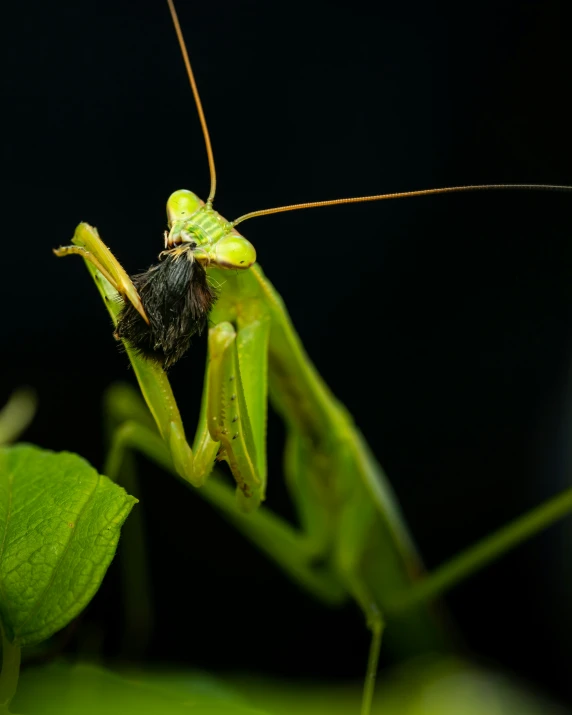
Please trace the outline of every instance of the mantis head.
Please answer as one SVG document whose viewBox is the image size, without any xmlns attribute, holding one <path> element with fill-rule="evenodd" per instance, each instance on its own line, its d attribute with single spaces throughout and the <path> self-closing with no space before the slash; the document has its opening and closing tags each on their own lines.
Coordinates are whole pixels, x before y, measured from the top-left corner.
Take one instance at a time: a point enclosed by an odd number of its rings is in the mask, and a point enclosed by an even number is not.
<svg viewBox="0 0 572 715">
<path fill-rule="evenodd" d="M 206 267 L 211 266 L 226 269 L 245 270 L 256 262 L 256 252 L 252 244 L 244 237 L 208 203 L 204 203 L 197 195 L 188 190 L 179 190 L 172 193 L 167 202 L 167 212 L 169 231 L 166 235 L 166 250 L 185 244 L 193 244 L 194 259 Z"/>
</svg>

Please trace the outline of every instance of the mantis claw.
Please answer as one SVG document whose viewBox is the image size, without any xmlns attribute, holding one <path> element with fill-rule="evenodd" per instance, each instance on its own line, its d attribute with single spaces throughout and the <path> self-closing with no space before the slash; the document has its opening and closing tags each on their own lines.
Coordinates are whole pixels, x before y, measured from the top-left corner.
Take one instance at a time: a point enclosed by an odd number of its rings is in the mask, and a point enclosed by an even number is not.
<svg viewBox="0 0 572 715">
<path fill-rule="evenodd" d="M 129 301 L 135 308 L 147 325 L 150 324 L 138 292 L 128 275 L 107 247 L 101 240 L 96 229 L 82 222 L 77 228 L 72 240 L 74 245 L 64 246 L 52 250 L 57 257 L 63 257 L 74 254 L 79 255 L 92 264 L 119 294 L 124 301 Z"/>
</svg>

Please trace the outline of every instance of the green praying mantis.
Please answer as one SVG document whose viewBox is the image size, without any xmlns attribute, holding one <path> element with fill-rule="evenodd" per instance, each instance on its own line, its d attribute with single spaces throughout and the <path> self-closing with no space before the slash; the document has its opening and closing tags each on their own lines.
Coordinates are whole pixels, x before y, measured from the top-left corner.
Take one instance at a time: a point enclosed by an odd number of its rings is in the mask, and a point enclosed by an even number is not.
<svg viewBox="0 0 572 715">
<path fill-rule="evenodd" d="M 389 482 L 344 406 L 334 397 L 305 352 L 282 300 L 257 263 L 254 246 L 235 228 L 249 218 L 292 210 L 452 192 L 515 188 L 562 188 L 541 186 L 464 186 L 300 204 L 253 212 L 229 222 L 213 209 L 216 181 L 214 159 L 205 118 L 172 0 L 168 0 L 203 130 L 211 175 L 211 189 L 206 204 L 188 190 L 175 191 L 167 202 L 168 229 L 160 263 L 142 276 L 130 278 L 91 225 L 79 224 L 71 245 L 55 250 L 57 256 L 82 255 L 116 326 L 116 337 L 122 340 L 147 406 L 134 394 L 111 406 L 120 424 L 113 436 L 106 472 L 119 479 L 127 453 L 138 451 L 192 485 L 262 551 L 280 565 L 289 576 L 324 603 L 337 604 L 353 598 L 363 612 L 372 635 L 362 705 L 362 715 L 370 714 L 382 637 L 387 628 L 388 645 L 415 652 L 445 648 L 447 638 L 430 606 L 436 597 L 507 550 L 572 511 L 572 491 L 565 492 L 475 545 L 431 574 L 426 574 Z M 187 350 L 191 333 L 199 332 L 208 316 L 208 354 L 198 428 L 190 446 L 165 370 Z M 266 424 L 269 399 L 283 420 L 287 431 L 283 471 L 299 518 L 296 526 L 273 514 L 264 502 L 266 486 Z M 237 485 L 233 487 L 213 469 L 220 460 L 227 463 Z"/>
</svg>

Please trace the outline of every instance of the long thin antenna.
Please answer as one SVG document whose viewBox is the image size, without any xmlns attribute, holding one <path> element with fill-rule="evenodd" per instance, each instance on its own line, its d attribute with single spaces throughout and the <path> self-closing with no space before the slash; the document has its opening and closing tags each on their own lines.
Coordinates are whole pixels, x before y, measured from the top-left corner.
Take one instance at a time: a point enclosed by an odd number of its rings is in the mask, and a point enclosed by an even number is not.
<svg viewBox="0 0 572 715">
<path fill-rule="evenodd" d="M 572 191 L 572 186 L 535 184 L 491 184 L 487 185 L 473 185 L 438 188 L 404 192 L 330 200 L 306 203 L 302 203 L 255 211 L 245 214 L 232 222 L 233 226 L 255 217 L 297 210 L 347 204 L 376 201 L 391 199 L 406 198 L 458 192 L 493 190 L 535 190 L 558 191 Z"/>
<path fill-rule="evenodd" d="M 198 89 L 195 80 L 183 35 L 173 0 L 167 0 L 170 12 L 183 58 L 188 77 L 192 90 L 199 117 L 207 152 L 210 172 L 210 191 L 207 203 L 212 204 L 216 191 L 216 173 L 213 152 L 209 133 Z"/>
</svg>

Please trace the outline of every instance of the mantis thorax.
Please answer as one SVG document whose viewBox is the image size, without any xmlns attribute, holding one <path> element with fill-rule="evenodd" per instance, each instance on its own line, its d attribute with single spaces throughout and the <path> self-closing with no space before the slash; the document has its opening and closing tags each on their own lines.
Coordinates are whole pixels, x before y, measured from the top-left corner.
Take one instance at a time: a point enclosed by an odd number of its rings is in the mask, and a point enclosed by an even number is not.
<svg viewBox="0 0 572 715">
<path fill-rule="evenodd" d="M 192 192 L 187 190 L 177 190 L 168 198 L 167 211 L 169 230 L 165 237 L 165 249 L 170 249 L 183 244 L 194 244 L 193 251 L 194 259 L 206 266 L 214 266 L 227 269 L 248 269 L 256 260 L 256 252 L 252 244 L 235 229 L 232 224 Z"/>
</svg>

